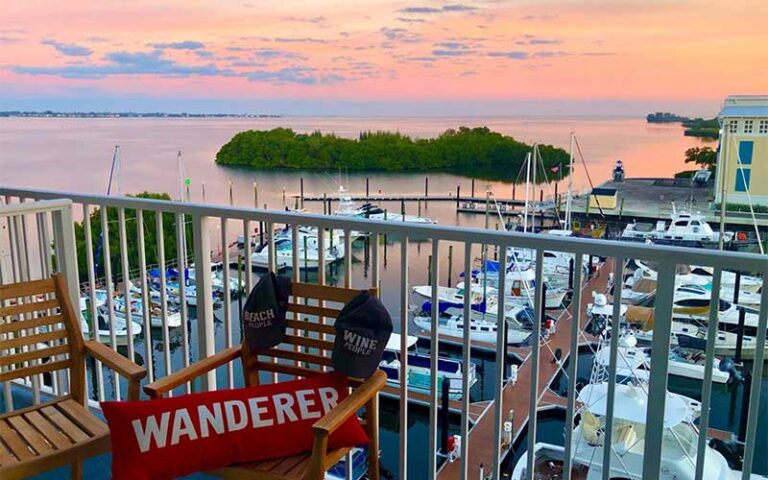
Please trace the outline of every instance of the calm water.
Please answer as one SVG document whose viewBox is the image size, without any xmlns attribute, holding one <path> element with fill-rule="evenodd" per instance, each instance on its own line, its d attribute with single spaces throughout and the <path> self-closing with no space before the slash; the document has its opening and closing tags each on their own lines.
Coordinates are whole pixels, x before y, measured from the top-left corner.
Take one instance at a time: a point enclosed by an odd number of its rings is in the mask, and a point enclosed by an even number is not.
<svg viewBox="0 0 768 480">
<path fill-rule="evenodd" d="M 644 119 L 582 118 L 359 118 L 289 117 L 272 119 L 0 119 L 0 183 L 4 184 L 93 193 L 106 193 L 113 148 L 118 143 L 122 148 L 122 169 L 118 179 L 122 192 L 163 191 L 178 197 L 177 151 L 182 150 L 185 176 L 192 179 L 192 199 L 201 200 L 204 181 L 207 202 L 228 202 L 228 180 L 234 183 L 236 205 L 253 205 L 252 183 L 258 182 L 260 202 L 274 208 L 282 208 L 282 188 L 297 194 L 300 176 L 304 176 L 306 193 L 334 192 L 337 188 L 338 173 L 250 172 L 215 166 L 213 160 L 219 148 L 237 132 L 248 129 L 266 129 L 278 126 L 290 127 L 300 132 L 319 130 L 353 138 L 362 130 L 395 130 L 417 137 L 429 137 L 458 126 L 485 126 L 526 142 L 540 142 L 568 148 L 569 132 L 575 131 L 593 182 L 606 180 L 616 158 L 624 161 L 629 176 L 667 176 L 685 168 L 683 151 L 702 142 L 683 135 L 680 125 L 647 124 Z M 398 192 L 423 191 L 424 175 L 369 174 L 371 191 Z M 448 174 L 430 174 L 430 191 L 448 193 L 462 183 L 462 192 L 469 192 L 468 179 Z M 365 175 L 356 174 L 342 180 L 353 191 L 363 192 Z M 500 196 L 512 196 L 509 185 L 492 182 L 492 189 Z M 588 184 L 583 168 L 577 168 L 576 183 L 582 187 Z M 477 192 L 483 191 L 484 182 L 478 181 Z"/>
</svg>

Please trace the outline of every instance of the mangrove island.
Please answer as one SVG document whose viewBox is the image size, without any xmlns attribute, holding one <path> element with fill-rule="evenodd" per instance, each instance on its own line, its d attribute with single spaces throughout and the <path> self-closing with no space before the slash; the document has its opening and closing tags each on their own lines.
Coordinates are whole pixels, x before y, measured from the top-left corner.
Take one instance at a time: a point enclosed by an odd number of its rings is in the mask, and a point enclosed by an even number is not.
<svg viewBox="0 0 768 480">
<path fill-rule="evenodd" d="M 445 131 L 436 138 L 414 139 L 397 132 L 363 132 L 355 139 L 342 138 L 332 134 L 324 134 L 318 131 L 308 134 L 299 134 L 288 128 L 277 128 L 270 130 L 251 130 L 238 133 L 220 149 L 215 158 L 216 163 L 220 165 L 266 169 L 278 168 L 312 170 L 328 170 L 412 172 L 439 171 L 459 174 L 477 178 L 507 181 L 525 181 L 525 174 L 519 175 L 532 146 L 484 127 L 461 127 Z M 564 176 L 568 173 L 569 154 L 564 150 L 550 145 L 538 145 L 549 178 Z"/>
</svg>

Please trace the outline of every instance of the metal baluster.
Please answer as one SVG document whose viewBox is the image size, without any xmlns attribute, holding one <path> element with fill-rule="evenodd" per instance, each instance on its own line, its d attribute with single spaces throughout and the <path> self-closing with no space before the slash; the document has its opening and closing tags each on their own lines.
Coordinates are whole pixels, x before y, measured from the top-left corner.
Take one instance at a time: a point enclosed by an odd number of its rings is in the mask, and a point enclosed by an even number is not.
<svg viewBox="0 0 768 480">
<path fill-rule="evenodd" d="M 158 267 L 160 278 L 161 316 L 161 321 L 163 348 L 165 367 L 165 375 L 170 375 L 172 372 L 172 367 L 170 347 L 170 334 L 167 320 L 168 314 L 168 300 L 166 274 L 165 249 L 164 240 L 164 225 L 163 212 L 156 209 L 156 231 L 157 253 Z M 167 393 L 170 398 L 174 395 L 172 390 Z M 186 329 L 186 324 L 180 327 Z"/>
<path fill-rule="evenodd" d="M 99 333 L 99 324 L 98 319 L 99 314 L 96 303 L 96 297 L 95 293 L 96 285 L 91 223 L 90 208 L 89 204 L 83 204 L 84 232 L 84 239 L 86 255 L 86 267 L 88 271 L 88 292 L 89 296 L 91 321 L 90 330 L 90 336 L 92 340 L 102 342 Z M 95 360 L 97 398 L 100 402 L 105 400 L 104 390 L 103 371 L 101 361 Z"/>
<path fill-rule="evenodd" d="M 751 474 L 756 446 L 755 442 L 757 430 L 757 422 L 759 413 L 761 392 L 762 387 L 765 349 L 757 347 L 753 363 L 751 393 L 748 405 L 747 429 L 745 439 L 745 452 L 742 475 L 742 480 L 749 480 Z M 762 272 L 763 285 L 761 289 L 761 299 L 756 338 L 756 346 L 765 346 L 766 338 L 766 328 L 768 328 L 768 286 L 765 281 L 768 277 L 768 268 L 764 267 Z"/>
<path fill-rule="evenodd" d="M 220 217 L 221 227 L 222 262 L 223 304 L 225 339 L 225 348 L 230 348 L 233 344 L 232 322 L 231 293 L 230 254 L 228 244 L 228 221 L 226 217 Z M 227 385 L 230 389 L 234 388 L 234 373 L 233 362 L 227 362 Z M 240 290 L 240 286 L 238 283 L 237 290 L 237 295 L 241 295 Z"/>
<path fill-rule="evenodd" d="M 697 443 L 697 454 L 695 480 L 702 480 L 704 472 L 704 464 L 707 447 L 707 435 L 709 428 L 709 421 L 711 405 L 712 377 L 714 367 L 715 349 L 718 333 L 719 309 L 722 271 L 718 266 L 713 272 L 710 306 L 707 334 L 705 369 L 703 383 L 701 405 L 701 413 L 699 417 L 699 435 Z"/>
<path fill-rule="evenodd" d="M 614 283 L 613 292 L 613 307 L 611 323 L 611 333 L 609 354 L 607 398 L 603 455 L 603 465 L 602 476 L 603 480 L 610 480 L 611 474 L 611 467 L 605 468 L 611 464 L 611 455 L 613 452 L 612 433 L 612 429 L 614 418 L 614 410 L 617 366 L 618 360 L 618 344 L 621 333 L 621 291 L 623 275 L 624 258 L 618 255 L 615 259 L 613 278 Z"/>
<path fill-rule="evenodd" d="M 428 474 L 430 478 L 435 478 L 437 471 L 437 449 L 438 445 L 437 440 L 438 393 L 438 371 L 439 339 L 438 328 L 439 324 L 438 317 L 439 312 L 438 303 L 439 267 L 439 240 L 435 237 L 432 241 L 431 286 L 432 286 L 431 297 L 432 304 L 431 313 L 430 346 L 431 350 L 430 355 L 430 399 L 428 456 L 429 462 Z"/>
<path fill-rule="evenodd" d="M 399 479 L 407 480 L 408 428 L 408 342 L 407 338 L 409 317 L 409 297 L 410 293 L 408 284 L 409 280 L 409 260 L 408 256 L 409 240 L 405 235 L 401 241 L 401 268 L 400 301 L 400 326 L 401 338 L 400 347 L 401 353 L 399 374 L 400 378 L 400 424 Z M 373 274 L 371 283 L 374 287 L 378 286 L 377 274 Z M 375 235 L 375 241 L 374 252 L 378 251 L 378 235 Z M 378 261 L 378 255 L 374 255 L 374 262 Z"/>
<path fill-rule="evenodd" d="M 112 279 L 110 247 L 109 242 L 108 207 L 102 206 L 100 209 L 102 233 L 102 246 L 106 286 L 108 315 L 111 347 L 114 351 L 117 351 L 117 341 L 115 329 L 116 317 L 114 303 L 114 288 Z M 117 373 L 113 369 L 112 376 L 115 387 L 115 399 L 121 400 L 120 389 L 120 380 Z M 126 322 L 126 329 L 130 331 L 131 325 Z"/>
<path fill-rule="evenodd" d="M 465 287 L 463 314 L 464 318 L 462 346 L 463 377 L 462 380 L 462 408 L 461 431 L 461 450 L 460 455 L 461 459 L 460 478 L 464 480 L 468 478 L 469 442 L 469 436 L 470 380 L 469 376 L 471 359 L 471 331 L 469 322 L 471 318 L 471 302 L 470 285 L 472 266 L 472 242 L 466 242 L 464 246 L 465 250 L 464 262 Z"/>
<path fill-rule="evenodd" d="M 186 220 L 184 214 L 176 214 L 176 235 L 178 282 L 179 288 L 179 312 L 181 319 L 182 349 L 182 367 L 187 367 L 190 363 L 190 352 L 189 331 L 188 310 L 186 290 L 187 267 L 186 236 Z M 185 382 L 185 389 L 186 393 L 191 393 L 191 382 Z"/>
<path fill-rule="evenodd" d="M 507 339 L 505 335 L 506 318 L 505 303 L 506 294 L 507 246 L 503 245 L 499 257 L 499 273 L 497 295 L 497 333 L 495 359 L 497 368 L 494 380 L 494 432 L 492 450 L 493 454 L 492 478 L 500 480 L 501 443 L 503 416 L 504 407 L 503 402 L 504 376 L 504 366 L 507 353 Z M 471 269 L 465 273 L 465 296 L 471 296 Z M 539 281 L 541 272 L 537 272 L 537 285 Z M 465 318 L 465 330 L 468 325 Z"/>
<path fill-rule="evenodd" d="M 658 478 L 660 470 L 664 429 L 664 414 L 666 401 L 668 364 L 669 358 L 668 354 L 670 342 L 672 313 L 675 281 L 676 263 L 670 258 L 660 264 L 660 270 L 657 276 L 657 283 L 655 304 L 653 338 L 650 362 L 652 366 L 650 370 L 648 404 L 654 408 L 647 408 L 646 417 L 646 426 L 645 447 L 643 461 L 643 480 L 649 480 Z"/>
<path fill-rule="evenodd" d="M 139 269 L 140 271 L 140 286 L 142 293 L 142 313 L 145 349 L 145 366 L 147 370 L 147 376 L 149 384 L 154 381 L 154 367 L 152 341 L 151 318 L 151 311 L 150 306 L 153 305 L 147 274 L 146 254 L 143 211 L 136 208 L 137 240 Z"/>
<path fill-rule="evenodd" d="M 244 257 L 245 255 L 244 263 L 246 287 L 246 295 L 250 294 L 253 287 L 252 248 L 250 234 L 250 224 L 249 220 L 244 220 L 243 226 L 244 230 Z M 243 312 L 239 312 L 240 315 Z"/>
<path fill-rule="evenodd" d="M 583 265 L 583 253 L 577 253 L 575 258 L 573 271 L 574 275 L 571 308 L 572 323 L 571 329 L 569 365 L 567 373 L 568 377 L 568 391 L 566 411 L 564 463 L 563 472 L 563 480 L 571 480 L 571 471 L 573 460 L 572 441 L 576 394 L 576 383 L 579 341 L 582 309 L 581 304 Z"/>
<path fill-rule="evenodd" d="M 541 327 L 541 319 L 544 313 L 542 310 L 543 283 L 543 249 L 538 249 L 536 253 L 535 278 L 536 283 L 535 288 L 533 330 L 533 340 L 531 359 L 531 377 L 530 396 L 527 431 L 528 435 L 527 470 L 527 475 L 529 480 L 533 480 L 534 476 L 535 460 L 535 451 L 537 420 L 538 394 L 538 388 L 539 380 L 538 376 L 540 357 Z"/>
<path fill-rule="evenodd" d="M 130 269 L 128 256 L 127 239 L 125 223 L 125 208 L 118 208 L 118 221 L 119 231 L 120 253 L 123 281 L 123 286 L 125 301 L 125 313 L 127 329 L 128 343 L 127 345 L 128 357 L 133 362 L 135 358 L 134 351 L 134 341 L 132 331 L 132 301 L 130 289 Z"/>
<path fill-rule="evenodd" d="M 274 224 L 271 222 L 267 222 L 266 225 L 267 231 L 268 265 L 269 271 L 274 272 L 276 276 L 278 272 L 277 261 L 277 256 L 274 233 Z M 271 372 L 272 383 L 278 383 L 278 372 Z M 278 363 L 278 359 L 275 357 L 270 357 L 269 361 L 272 363 Z"/>
<path fill-rule="evenodd" d="M 344 230 L 344 265 L 345 287 L 350 289 L 352 286 L 352 232 L 349 230 Z"/>
<path fill-rule="evenodd" d="M 197 309 L 198 359 L 209 358 L 215 354 L 215 332 L 213 306 L 211 251 L 210 238 L 211 224 L 210 217 L 197 214 L 191 215 L 193 231 L 194 245 L 196 297 Z M 200 378 L 202 391 L 212 391 L 217 389 L 216 370 L 212 369 Z"/>
</svg>

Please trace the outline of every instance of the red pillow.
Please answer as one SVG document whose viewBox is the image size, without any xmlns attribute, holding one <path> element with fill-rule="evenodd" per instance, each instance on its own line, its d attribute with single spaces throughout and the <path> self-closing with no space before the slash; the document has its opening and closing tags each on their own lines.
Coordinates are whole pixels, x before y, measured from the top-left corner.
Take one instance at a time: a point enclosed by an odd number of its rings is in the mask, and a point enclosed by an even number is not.
<svg viewBox="0 0 768 480">
<path fill-rule="evenodd" d="M 112 474 L 114 479 L 149 480 L 169 479 L 200 471 L 215 469 L 235 463 L 264 460 L 293 455 L 311 450 L 314 438 L 311 426 L 335 405 L 347 396 L 347 383 L 344 377 L 334 372 L 311 378 L 247 388 L 200 393 L 147 401 L 125 402 L 101 402 L 110 429 L 113 455 Z M 328 449 L 366 445 L 368 439 L 357 418 L 353 416 L 329 436 Z"/>
</svg>

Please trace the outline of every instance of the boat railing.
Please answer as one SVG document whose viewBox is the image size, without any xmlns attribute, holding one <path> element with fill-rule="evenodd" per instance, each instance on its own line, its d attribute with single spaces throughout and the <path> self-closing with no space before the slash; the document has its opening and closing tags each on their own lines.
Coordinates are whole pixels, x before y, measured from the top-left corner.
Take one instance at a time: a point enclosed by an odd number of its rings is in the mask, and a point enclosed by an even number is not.
<svg viewBox="0 0 768 480">
<path fill-rule="evenodd" d="M 502 426 L 514 402 L 524 402 L 515 413 L 519 419 L 543 406 L 546 388 L 558 372 L 565 372 L 567 382 L 564 477 L 569 479 L 573 455 L 572 440 L 576 402 L 577 352 L 583 340 L 584 308 L 591 292 L 612 273 L 615 278 L 624 278 L 625 260 L 638 258 L 655 263 L 658 267 L 643 465 L 644 478 L 658 478 L 661 466 L 667 386 L 673 297 L 677 264 L 699 265 L 714 268 L 712 296 L 718 298 L 722 271 L 741 271 L 768 280 L 768 257 L 750 254 L 557 236 L 324 215 L 0 186 L 0 284 L 45 277 L 55 271 L 66 275 L 74 302 L 79 300 L 79 279 L 96 286 L 96 253 L 101 254 L 100 271 L 111 296 L 115 274 L 137 271 L 145 308 L 136 321 L 144 327 L 137 339 L 128 327 L 125 347 L 109 346 L 130 357 L 143 356 L 150 381 L 237 343 L 237 302 L 225 294 L 216 320 L 212 298 L 211 253 L 220 250 L 225 266 L 236 260 L 227 247 L 238 233 L 249 239 L 254 225 L 262 221 L 268 248 L 268 264 L 275 268 L 274 230 L 287 224 L 297 239 L 299 226 L 316 227 L 320 243 L 331 228 L 349 233 L 344 238 L 346 256 L 338 267 L 345 287 L 379 287 L 400 332 L 409 331 L 411 285 L 431 284 L 431 328 L 426 335 L 431 350 L 429 394 L 420 398 L 429 408 L 426 474 L 414 478 L 477 478 L 479 469 L 499 480 L 509 448 L 502 444 Z M 583 265 L 587 258 L 607 260 L 594 274 L 574 267 L 569 280 L 573 287 L 572 309 L 562 311 L 556 333 L 542 349 L 542 322 L 533 322 L 532 341 L 516 382 L 509 381 L 504 368 L 495 368 L 485 375 L 484 384 L 493 386 L 489 411 L 472 421 L 469 376 L 464 375 L 459 420 L 462 439 L 458 460 L 452 464 L 442 463 L 444 456 L 438 455 L 440 392 L 437 362 L 446 336 L 439 334 L 438 285 L 447 283 L 449 272 L 471 271 L 476 257 L 487 258 L 511 248 L 534 250 L 536 280 L 533 307 L 536 317 L 542 316 L 544 251 L 572 254 L 575 265 Z M 162 329 L 150 325 L 147 269 L 148 259 L 165 266 L 173 243 L 179 269 L 195 261 L 197 315 L 190 315 L 181 288 L 180 309 L 183 328 L 170 330 L 164 315 Z M 748 477 L 754 460 L 764 351 L 757 348 L 752 369 L 751 396 L 743 403 L 748 409 L 745 437 L 744 478 Z M 410 394 L 405 381 L 400 383 L 398 442 L 396 458 L 384 459 L 402 480 L 408 477 L 410 455 L 424 445 L 408 445 Z M 95 366 L 88 371 L 88 392 L 92 401 L 124 397 L 125 386 Z M 709 318 L 705 377 L 701 392 L 702 412 L 708 412 L 712 404 L 712 373 L 718 312 L 713 308 Z M 179 393 L 241 386 L 231 364 L 175 391 Z M 611 445 L 618 343 L 618 335 L 611 337 L 605 445 Z M 317 271 L 309 280 L 301 268 L 297 242 L 293 242 L 292 279 L 326 284 L 331 279 L 321 254 Z M 449 339 L 460 348 L 463 365 L 469 365 L 478 354 L 467 327 L 462 338 Z M 496 342 L 486 346 L 498 366 L 505 365 L 506 349 L 505 329 L 498 328 Z M 768 289 L 763 285 L 756 341 L 764 345 L 768 312 Z M 353 277 L 352 231 L 367 234 L 356 254 L 365 257 L 364 268 Z M 696 479 L 702 479 L 707 439 L 705 434 L 697 439 Z M 40 401 L 48 380 L 38 376 L 22 386 L 33 392 L 33 402 Z M 526 451 L 535 452 L 537 415 L 528 415 Z M 168 312 L 165 271 L 160 272 L 161 311 Z M 567 362 L 557 359 L 549 347 L 557 340 L 570 355 Z M 14 409 L 14 388 L 6 382 L 3 386 L 6 409 Z M 247 292 L 257 281 L 247 262 L 244 277 Z M 621 292 L 616 289 L 613 319 L 620 318 Z M 703 433 L 709 430 L 709 415 L 703 413 L 698 426 Z M 470 296 L 464 296 L 463 317 L 471 317 Z M 498 254 L 500 271 L 507 271 L 508 255 Z M 407 378 L 407 357 L 402 357 L 399 378 Z M 234 273 L 230 268 L 223 268 L 224 285 L 228 285 Z M 527 455 L 529 478 L 533 475 L 534 455 Z M 506 276 L 498 276 L 498 289 L 507 291 Z M 609 465 L 611 449 L 605 449 L 605 456 L 597 461 Z M 253 249 L 246 240 L 243 253 L 248 260 Z M 504 311 L 506 295 L 498 295 L 499 311 Z M 102 340 L 94 327 L 90 332 L 94 340 Z M 94 218 L 101 218 L 99 232 L 94 228 Z M 191 236 L 185 234 L 185 224 L 191 224 Z M 106 220 L 116 213 L 117 223 Z M 458 267 L 448 262 L 458 258 Z M 93 301 L 94 288 L 87 289 Z M 96 301 L 89 302 L 95 314 Z M 127 323 L 133 321 L 127 308 Z M 66 389 L 66 381 L 55 386 Z"/>
</svg>

